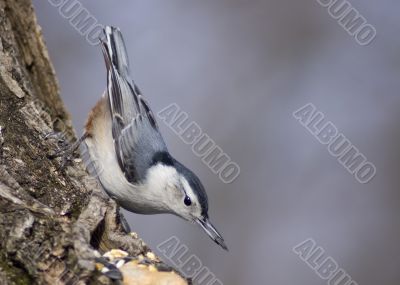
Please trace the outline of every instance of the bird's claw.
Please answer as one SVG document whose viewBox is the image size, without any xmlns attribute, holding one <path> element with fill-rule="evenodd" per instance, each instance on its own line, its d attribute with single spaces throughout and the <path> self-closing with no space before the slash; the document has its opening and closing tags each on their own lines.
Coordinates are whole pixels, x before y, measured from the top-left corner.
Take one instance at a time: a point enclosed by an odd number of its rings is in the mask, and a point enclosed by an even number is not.
<svg viewBox="0 0 400 285">
<path fill-rule="evenodd" d="M 117 212 L 120 224 L 124 232 L 127 234 L 131 233 L 131 229 L 129 225 L 129 224 L 121 211 L 121 207 L 120 209 L 119 206 Z"/>
<path fill-rule="evenodd" d="M 56 141 L 58 149 L 54 152 L 53 153 L 49 153 L 47 157 L 52 160 L 57 158 L 61 158 L 61 162 L 60 165 L 59 170 L 64 170 L 67 166 L 67 165 L 71 164 L 74 158 L 74 152 L 76 149 L 74 145 L 70 145 L 70 144 L 66 138 L 64 133 L 58 132 L 54 132 L 54 131 L 48 133 L 44 135 L 44 140 L 48 140 L 52 139 Z"/>
</svg>

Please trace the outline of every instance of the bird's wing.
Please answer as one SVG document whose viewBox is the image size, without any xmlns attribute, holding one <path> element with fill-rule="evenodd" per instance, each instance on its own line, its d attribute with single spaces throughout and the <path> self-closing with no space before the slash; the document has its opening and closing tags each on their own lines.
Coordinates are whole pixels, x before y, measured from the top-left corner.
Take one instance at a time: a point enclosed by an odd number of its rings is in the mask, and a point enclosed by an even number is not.
<svg viewBox="0 0 400 285">
<path fill-rule="evenodd" d="M 107 69 L 107 83 L 108 99 L 112 120 L 112 133 L 118 162 L 128 181 L 132 183 L 138 182 L 144 178 L 146 169 L 151 165 L 154 156 L 158 153 L 168 151 L 160 133 L 153 113 L 130 76 L 129 60 L 123 38 L 121 32 L 116 28 L 107 26 L 104 30 L 105 37 L 102 41 L 102 49 Z"/>
</svg>

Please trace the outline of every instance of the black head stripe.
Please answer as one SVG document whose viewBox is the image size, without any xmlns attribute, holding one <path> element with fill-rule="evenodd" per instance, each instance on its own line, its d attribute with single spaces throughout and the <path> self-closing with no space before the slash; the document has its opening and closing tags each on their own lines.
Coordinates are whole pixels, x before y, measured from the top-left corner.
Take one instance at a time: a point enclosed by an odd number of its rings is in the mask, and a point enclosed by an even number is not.
<svg viewBox="0 0 400 285">
<path fill-rule="evenodd" d="M 168 166 L 173 166 L 174 164 L 173 160 L 171 156 L 168 152 L 156 152 L 153 156 L 152 161 L 152 165 L 154 165 L 158 163 L 161 163 Z"/>
<path fill-rule="evenodd" d="M 208 217 L 208 200 L 206 192 L 200 180 L 194 173 L 179 162 L 177 160 L 173 159 L 174 161 L 174 165 L 178 171 L 180 173 L 184 176 L 193 190 L 201 206 L 202 212 L 202 216 L 207 217 Z"/>
</svg>

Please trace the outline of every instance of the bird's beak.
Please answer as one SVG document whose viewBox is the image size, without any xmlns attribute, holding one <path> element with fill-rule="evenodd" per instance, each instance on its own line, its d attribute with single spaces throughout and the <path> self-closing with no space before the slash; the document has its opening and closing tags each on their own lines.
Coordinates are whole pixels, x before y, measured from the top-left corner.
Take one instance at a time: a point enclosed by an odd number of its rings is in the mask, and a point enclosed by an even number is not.
<svg viewBox="0 0 400 285">
<path fill-rule="evenodd" d="M 225 250 L 228 251 L 228 249 L 226 245 L 222 236 L 221 235 L 210 222 L 208 219 L 209 218 L 198 218 L 200 219 L 196 219 L 196 221 L 202 228 L 213 241 L 219 245 Z"/>
</svg>

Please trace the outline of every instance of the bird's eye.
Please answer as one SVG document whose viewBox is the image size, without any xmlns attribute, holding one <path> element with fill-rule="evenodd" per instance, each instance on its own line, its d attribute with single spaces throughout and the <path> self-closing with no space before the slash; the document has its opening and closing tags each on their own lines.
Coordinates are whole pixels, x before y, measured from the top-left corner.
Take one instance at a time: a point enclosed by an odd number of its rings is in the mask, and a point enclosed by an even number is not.
<svg viewBox="0 0 400 285">
<path fill-rule="evenodd" d="M 185 196 L 184 202 L 186 206 L 190 206 L 192 203 L 191 199 L 187 196 Z"/>
</svg>

